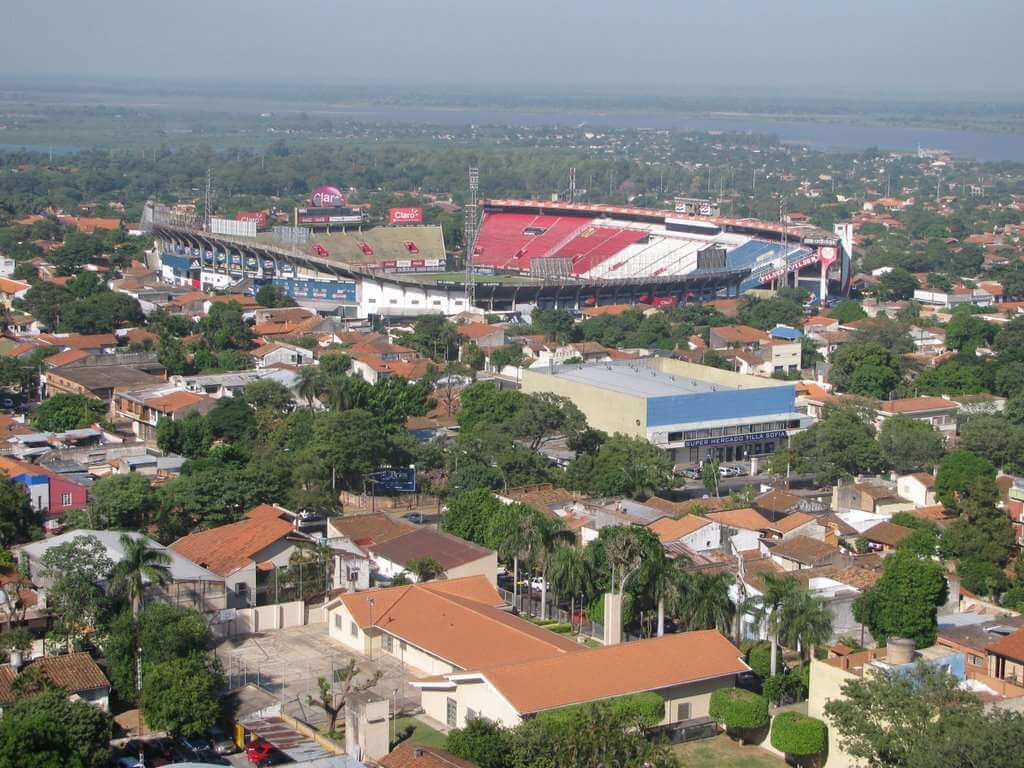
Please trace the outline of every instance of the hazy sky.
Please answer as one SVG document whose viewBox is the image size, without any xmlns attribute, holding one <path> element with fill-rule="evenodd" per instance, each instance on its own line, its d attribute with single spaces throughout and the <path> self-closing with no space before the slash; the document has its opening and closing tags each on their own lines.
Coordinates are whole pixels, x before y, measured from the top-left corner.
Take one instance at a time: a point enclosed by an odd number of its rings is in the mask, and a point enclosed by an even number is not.
<svg viewBox="0 0 1024 768">
<path fill-rule="evenodd" d="M 344 86 L 369 80 L 413 84 L 429 81 L 479 85 L 516 83 L 544 87 L 578 84 L 618 91 L 629 85 L 684 91 L 696 86 L 773 86 L 790 91 L 885 93 L 917 91 L 932 96 L 948 91 L 1021 95 L 1021 31 L 1024 27 L 1023 0 L 632 0 L 357 0 L 99 0 L 4 0 L 0 12 L 5 31 L 0 49 L 0 74 L 170 77 L 184 79 L 207 76 L 215 80 L 300 80 Z"/>
</svg>

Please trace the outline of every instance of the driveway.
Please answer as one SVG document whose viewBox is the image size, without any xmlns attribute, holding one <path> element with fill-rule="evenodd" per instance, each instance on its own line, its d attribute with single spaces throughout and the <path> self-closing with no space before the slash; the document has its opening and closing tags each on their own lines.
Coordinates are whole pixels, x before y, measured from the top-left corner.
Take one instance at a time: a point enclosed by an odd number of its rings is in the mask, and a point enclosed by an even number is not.
<svg viewBox="0 0 1024 768">
<path fill-rule="evenodd" d="M 350 651 L 329 638 L 326 622 L 228 639 L 219 642 L 215 650 L 222 663 L 231 688 L 249 684 L 257 685 L 278 698 L 282 704 L 282 711 L 315 725 L 324 723 L 327 717 L 323 710 L 308 703 L 308 697 L 319 698 L 318 678 L 333 680 L 335 671 L 344 668 L 354 657 L 359 672 L 357 680 L 362 681 L 379 671 L 382 675 L 372 690 L 383 698 L 396 699 L 399 712 L 416 712 L 420 706 L 420 691 L 408 684 L 414 677 L 396 659 L 386 656 L 373 659 Z M 335 681 L 334 688 L 339 694 L 344 685 Z"/>
</svg>

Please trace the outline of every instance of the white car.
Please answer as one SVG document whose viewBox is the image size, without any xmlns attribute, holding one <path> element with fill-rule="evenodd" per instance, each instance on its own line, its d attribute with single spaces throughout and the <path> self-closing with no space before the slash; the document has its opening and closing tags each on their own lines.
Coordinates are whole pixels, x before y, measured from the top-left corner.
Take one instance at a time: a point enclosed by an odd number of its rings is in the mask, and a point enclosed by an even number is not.
<svg viewBox="0 0 1024 768">
<path fill-rule="evenodd" d="M 529 583 L 531 591 L 540 592 L 544 590 L 545 586 L 545 581 L 543 577 L 532 577 Z"/>
</svg>

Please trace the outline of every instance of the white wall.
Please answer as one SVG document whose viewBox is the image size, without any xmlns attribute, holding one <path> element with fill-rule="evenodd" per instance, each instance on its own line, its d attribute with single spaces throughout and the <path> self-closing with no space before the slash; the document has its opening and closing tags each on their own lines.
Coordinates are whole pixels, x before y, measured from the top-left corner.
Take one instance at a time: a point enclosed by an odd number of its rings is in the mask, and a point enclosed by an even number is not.
<svg viewBox="0 0 1024 768">
<path fill-rule="evenodd" d="M 455 314 L 465 310 L 467 306 L 464 295 L 461 291 L 431 290 L 425 288 L 389 284 L 370 279 L 364 279 L 358 284 L 357 291 L 360 317 L 364 317 L 368 314 L 411 313 L 441 313 L 447 315 Z"/>
</svg>

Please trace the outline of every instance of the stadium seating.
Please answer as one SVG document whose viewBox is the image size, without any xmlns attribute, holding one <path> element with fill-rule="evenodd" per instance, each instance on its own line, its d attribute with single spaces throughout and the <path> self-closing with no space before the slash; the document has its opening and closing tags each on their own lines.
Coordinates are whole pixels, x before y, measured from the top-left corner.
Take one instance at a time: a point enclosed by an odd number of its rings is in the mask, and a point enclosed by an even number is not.
<svg viewBox="0 0 1024 768">
<path fill-rule="evenodd" d="M 527 214 L 501 214 L 485 214 L 478 234 L 474 258 L 475 264 L 502 269 L 528 271 L 531 259 L 553 255 L 579 232 L 591 224 L 591 218 L 542 216 Z M 543 234 L 527 234 L 523 232 L 527 227 L 544 229 Z"/>
<path fill-rule="evenodd" d="M 577 276 L 584 276 L 601 263 L 621 252 L 624 248 L 645 238 L 648 233 L 643 230 L 588 226 L 557 251 L 556 257 L 572 257 L 572 273 Z"/>
</svg>

